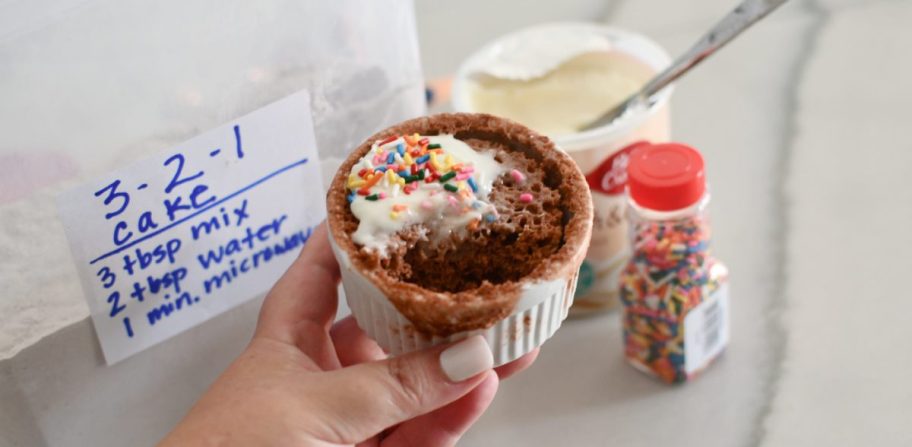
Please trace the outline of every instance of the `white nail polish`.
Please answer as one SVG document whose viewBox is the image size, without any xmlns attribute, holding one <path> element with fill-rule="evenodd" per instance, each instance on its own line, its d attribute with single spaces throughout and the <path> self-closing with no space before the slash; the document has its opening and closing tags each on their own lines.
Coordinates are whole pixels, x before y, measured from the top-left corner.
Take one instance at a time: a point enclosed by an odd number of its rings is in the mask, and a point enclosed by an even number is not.
<svg viewBox="0 0 912 447">
<path fill-rule="evenodd" d="M 487 343 L 483 337 L 476 335 L 461 341 L 443 351 L 440 355 L 439 361 L 442 369 L 448 378 L 453 382 L 459 382 L 474 376 L 493 367 L 493 355 Z"/>
</svg>

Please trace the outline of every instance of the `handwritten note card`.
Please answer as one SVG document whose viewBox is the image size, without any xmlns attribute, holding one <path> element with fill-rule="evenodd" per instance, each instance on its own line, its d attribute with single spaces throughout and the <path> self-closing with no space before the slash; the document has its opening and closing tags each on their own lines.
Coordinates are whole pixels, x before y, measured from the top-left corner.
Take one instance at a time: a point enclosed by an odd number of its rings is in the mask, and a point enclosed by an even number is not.
<svg viewBox="0 0 912 447">
<path fill-rule="evenodd" d="M 325 217 L 324 197 L 307 92 L 300 92 L 189 140 L 172 149 L 62 194 L 58 204 L 107 363 L 114 363 L 204 321 L 268 290 L 307 242 L 314 227 Z"/>
</svg>

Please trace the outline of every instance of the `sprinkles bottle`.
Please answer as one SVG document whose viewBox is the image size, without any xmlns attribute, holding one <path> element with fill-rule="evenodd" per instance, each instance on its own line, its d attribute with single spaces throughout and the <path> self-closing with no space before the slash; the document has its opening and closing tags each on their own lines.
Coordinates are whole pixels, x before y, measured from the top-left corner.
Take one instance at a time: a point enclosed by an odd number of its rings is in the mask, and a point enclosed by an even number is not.
<svg viewBox="0 0 912 447">
<path fill-rule="evenodd" d="M 710 253 L 710 226 L 706 212 L 709 196 L 706 187 L 703 158 L 697 150 L 676 142 L 638 147 L 631 155 L 628 166 L 628 214 L 632 239 L 632 257 L 621 276 L 620 297 L 624 307 L 623 318 L 625 356 L 634 367 L 669 383 L 682 383 L 692 378 L 721 354 L 728 342 L 729 332 L 727 268 Z"/>
</svg>

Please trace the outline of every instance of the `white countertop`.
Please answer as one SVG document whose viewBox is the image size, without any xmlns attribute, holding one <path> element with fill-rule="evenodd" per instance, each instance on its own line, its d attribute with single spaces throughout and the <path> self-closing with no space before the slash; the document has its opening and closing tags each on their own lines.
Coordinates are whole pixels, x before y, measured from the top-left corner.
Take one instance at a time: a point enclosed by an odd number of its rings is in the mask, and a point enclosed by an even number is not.
<svg viewBox="0 0 912 447">
<path fill-rule="evenodd" d="M 912 264 L 907 253 L 912 236 L 912 152 L 904 134 L 911 101 L 909 48 L 912 38 L 912 0 L 794 0 L 701 66 L 680 83 L 672 100 L 673 136 L 704 151 L 713 192 L 714 248 L 732 271 L 732 342 L 724 356 L 694 383 L 669 387 L 640 374 L 623 362 L 618 314 L 569 321 L 545 346 L 537 363 L 527 372 L 502 384 L 499 397 L 460 445 L 587 446 L 912 445 L 912 384 L 908 381 L 912 352 L 904 342 L 912 336 L 912 304 L 900 280 Z M 14 258 L 31 256 L 29 251 L 3 253 L 0 270 L 0 446 L 9 438 L 23 445 L 122 445 L 124 438 L 151 445 L 176 420 L 248 338 L 259 301 L 253 301 L 113 367 L 105 368 L 81 294 L 73 289 L 76 280 L 55 215 L 53 196 L 59 185 L 3 207 L 0 236 L 33 240 L 43 257 L 17 263 Z M 487 40 L 521 26 L 553 20 L 604 19 L 607 23 L 649 34 L 677 55 L 734 5 L 735 1 L 591 0 L 528 3 L 514 2 L 417 0 L 417 11 L 423 63 L 429 78 L 452 73 L 460 61 Z M 114 168 L 136 153 L 106 157 L 104 166 L 87 167 L 81 159 L 54 161 L 63 185 L 74 182 L 72 171 L 81 169 L 83 178 Z M 46 269 L 25 272 L 47 280 L 25 283 L 10 269 L 33 269 L 42 264 Z M 119 414 L 132 408 L 131 416 L 112 423 L 98 416 Z M 152 146 L 184 140 L 185 135 L 166 135 Z M 202 128 L 225 117 L 209 115 L 198 124 Z M 194 116 L 189 109 L 170 117 L 178 122 Z M 170 365 L 165 374 L 149 374 L 163 364 Z M 47 110 L 49 123 L 61 118 Z M 0 63 L 0 82 L 8 74 Z"/>
<path fill-rule="evenodd" d="M 673 138 L 701 149 L 706 156 L 713 193 L 714 245 L 717 255 L 732 268 L 732 343 L 722 359 L 693 383 L 670 387 L 640 374 L 624 363 L 618 314 L 568 322 L 544 348 L 538 362 L 525 374 L 504 383 L 495 403 L 464 440 L 466 446 L 509 445 L 538 446 L 571 445 L 648 446 L 669 445 L 912 445 L 912 385 L 908 380 L 912 354 L 904 341 L 912 335 L 912 302 L 899 281 L 912 264 L 907 253 L 912 236 L 912 155 L 905 135 L 912 95 L 909 85 L 912 1 L 853 1 L 804 2 L 792 1 L 680 81 L 672 102 Z M 672 2 L 657 0 L 610 2 L 607 23 L 649 34 L 677 55 L 734 5 L 733 1 Z M 456 53 L 456 61 L 489 38 L 488 28 L 436 37 L 434 20 L 419 21 L 426 71 L 433 76 L 453 71 L 455 62 L 439 55 Z M 532 10 L 504 20 L 513 27 L 556 18 L 549 12 Z M 460 31 L 463 18 L 454 9 L 445 16 Z M 430 2 L 418 2 L 419 14 L 434 15 Z"/>
</svg>

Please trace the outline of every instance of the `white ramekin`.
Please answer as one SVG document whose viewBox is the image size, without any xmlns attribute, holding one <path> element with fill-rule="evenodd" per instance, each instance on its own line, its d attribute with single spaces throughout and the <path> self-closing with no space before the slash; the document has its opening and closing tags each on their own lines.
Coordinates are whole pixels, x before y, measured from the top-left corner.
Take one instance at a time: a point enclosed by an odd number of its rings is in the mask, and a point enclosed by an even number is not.
<svg viewBox="0 0 912 447">
<path fill-rule="evenodd" d="M 457 333 L 446 337 L 430 337 L 418 332 L 408 319 L 398 311 L 384 294 L 353 265 L 348 254 L 337 246 L 333 237 L 330 237 L 332 248 L 340 265 L 343 285 L 348 305 L 359 326 L 389 354 L 393 356 L 437 345 L 456 341 L 476 334 L 483 335 L 492 351 L 496 367 L 514 360 L 540 346 L 555 333 L 567 315 L 572 304 L 578 276 L 578 265 L 564 270 L 567 276 L 546 281 L 532 282 L 525 285 L 512 313 L 489 328 Z M 584 243 L 579 250 L 585 250 Z M 572 259 L 582 259 L 581 255 Z"/>
</svg>

